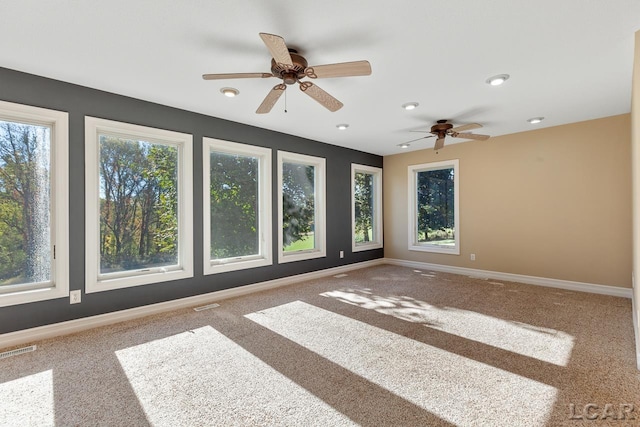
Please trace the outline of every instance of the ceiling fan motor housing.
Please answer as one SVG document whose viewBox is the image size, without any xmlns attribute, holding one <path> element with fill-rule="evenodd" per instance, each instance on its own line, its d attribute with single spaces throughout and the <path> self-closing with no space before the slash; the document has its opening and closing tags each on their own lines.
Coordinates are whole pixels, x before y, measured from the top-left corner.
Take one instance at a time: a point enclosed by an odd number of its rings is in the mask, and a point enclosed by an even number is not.
<svg viewBox="0 0 640 427">
<path fill-rule="evenodd" d="M 292 61 L 293 66 L 289 66 L 285 64 L 276 63 L 274 59 L 271 60 L 271 70 L 274 76 L 278 76 L 283 79 L 283 82 L 288 85 L 296 83 L 297 81 L 305 76 L 304 71 L 307 67 L 308 63 L 306 59 L 300 55 L 293 49 L 289 49 L 289 51 Z"/>
<path fill-rule="evenodd" d="M 449 129 L 453 128 L 453 125 L 449 123 L 446 123 L 446 121 L 439 120 L 437 124 L 433 125 L 431 128 L 431 133 L 441 138 L 444 137 Z"/>
</svg>

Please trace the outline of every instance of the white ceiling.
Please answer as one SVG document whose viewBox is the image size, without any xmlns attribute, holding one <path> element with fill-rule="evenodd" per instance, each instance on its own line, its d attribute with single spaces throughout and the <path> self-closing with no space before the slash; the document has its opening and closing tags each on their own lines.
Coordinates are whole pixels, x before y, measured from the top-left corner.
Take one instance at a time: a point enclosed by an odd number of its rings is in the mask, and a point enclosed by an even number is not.
<svg viewBox="0 0 640 427">
<path fill-rule="evenodd" d="M 396 145 L 422 136 L 411 130 L 427 130 L 437 119 L 451 119 L 456 125 L 475 121 L 485 126 L 473 132 L 495 136 L 630 112 L 634 33 L 640 29 L 640 0 L 482 0 L 397 0 L 297 0 L 88 0 L 0 0 L 1 66 L 324 142 L 382 155 L 403 151 Z M 317 84 L 345 104 L 333 114 L 292 86 L 287 91 L 287 114 L 284 110 L 284 95 L 269 115 L 254 114 L 276 79 L 203 81 L 203 73 L 270 72 L 270 56 L 259 35 L 259 31 L 280 35 L 313 65 L 369 59 L 372 67 L 372 76 L 316 80 Z M 484 82 L 489 76 L 507 72 L 511 77 L 503 86 L 491 87 Z M 230 99 L 218 92 L 224 85 L 239 88 L 240 96 Z M 413 142 L 409 150 L 432 148 L 434 138 Z M 416 110 L 404 111 L 400 105 L 413 100 L 421 104 Z M 529 125 L 526 120 L 537 115 L 547 117 L 540 125 Z M 345 132 L 335 129 L 340 122 L 351 125 Z M 447 144 L 463 141 L 447 137 Z"/>
</svg>

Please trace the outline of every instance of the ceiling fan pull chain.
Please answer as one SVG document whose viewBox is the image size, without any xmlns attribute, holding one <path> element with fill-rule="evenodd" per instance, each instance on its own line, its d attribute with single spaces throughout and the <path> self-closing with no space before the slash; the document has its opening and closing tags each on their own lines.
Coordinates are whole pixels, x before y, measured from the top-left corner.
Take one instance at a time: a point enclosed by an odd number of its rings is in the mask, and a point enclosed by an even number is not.
<svg viewBox="0 0 640 427">
<path fill-rule="evenodd" d="M 284 112 L 287 113 L 287 95 L 286 90 L 284 94 L 285 100 L 285 105 Z"/>
</svg>

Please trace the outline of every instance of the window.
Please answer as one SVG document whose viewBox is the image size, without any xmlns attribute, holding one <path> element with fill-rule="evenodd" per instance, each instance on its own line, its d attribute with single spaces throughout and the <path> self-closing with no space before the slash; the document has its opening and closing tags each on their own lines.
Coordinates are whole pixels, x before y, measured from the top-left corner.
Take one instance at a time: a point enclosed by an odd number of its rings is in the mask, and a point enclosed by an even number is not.
<svg viewBox="0 0 640 427">
<path fill-rule="evenodd" d="M 409 201 L 410 205 L 409 214 L 409 250 L 445 253 L 460 255 L 459 202 L 459 186 L 458 159 L 447 161 L 409 166 Z"/>
<path fill-rule="evenodd" d="M 321 158 L 278 151 L 278 183 L 279 241 L 279 263 L 322 257 L 326 256 L 325 202 L 326 196 L 325 159 Z"/>
<path fill-rule="evenodd" d="M 193 240 L 192 213 L 192 136 L 185 134 L 94 118 L 85 117 L 86 193 L 86 292 L 94 292 L 185 278 L 193 276 L 192 244 Z"/>
<path fill-rule="evenodd" d="M 209 274 L 268 265 L 272 265 L 271 224 L 271 149 L 257 147 L 208 138 L 204 138 L 203 150 L 204 168 L 204 197 L 203 201 L 204 215 L 204 273 Z"/>
<path fill-rule="evenodd" d="M 68 113 L 61 112 L 0 101 L 0 307 L 68 296 Z"/>
<path fill-rule="evenodd" d="M 352 251 L 359 251 L 380 248 L 383 246 L 382 234 L 382 169 L 363 165 L 352 164 Z"/>
</svg>

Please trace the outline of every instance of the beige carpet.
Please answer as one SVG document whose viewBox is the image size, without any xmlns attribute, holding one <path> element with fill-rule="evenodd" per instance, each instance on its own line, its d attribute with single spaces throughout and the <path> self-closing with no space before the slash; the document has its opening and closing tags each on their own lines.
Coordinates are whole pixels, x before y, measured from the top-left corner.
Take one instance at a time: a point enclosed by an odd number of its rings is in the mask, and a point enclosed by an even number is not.
<svg viewBox="0 0 640 427">
<path fill-rule="evenodd" d="M 186 309 L 40 342 L 37 351 L 0 360 L 0 426 L 147 426 L 309 426 L 361 425 L 366 426 L 640 426 L 640 373 L 636 370 L 630 300 L 390 266 L 381 266 L 225 301 L 217 308 L 199 312 Z"/>
</svg>

